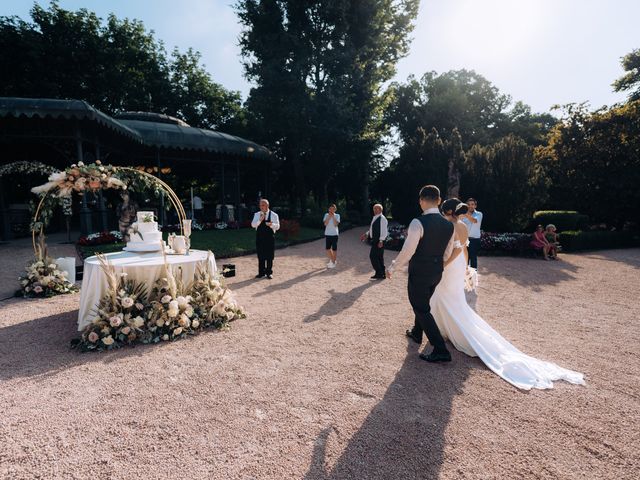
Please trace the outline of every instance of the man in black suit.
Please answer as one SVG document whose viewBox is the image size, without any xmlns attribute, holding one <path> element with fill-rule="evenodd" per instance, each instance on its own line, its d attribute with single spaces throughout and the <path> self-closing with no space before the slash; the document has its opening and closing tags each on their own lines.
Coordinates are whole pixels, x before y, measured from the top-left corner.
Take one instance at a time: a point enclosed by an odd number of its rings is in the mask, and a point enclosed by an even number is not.
<svg viewBox="0 0 640 480">
<path fill-rule="evenodd" d="M 388 235 L 388 222 L 386 218 L 383 214 L 383 207 L 380 203 L 373 206 L 373 217 L 368 231 L 361 236 L 361 241 L 365 241 L 367 237 L 371 240 L 370 259 L 374 271 L 374 275 L 370 279 L 379 280 L 385 279 L 384 250 L 384 244 Z"/>
<path fill-rule="evenodd" d="M 387 278 L 391 278 L 393 271 L 408 262 L 409 263 L 408 296 L 415 315 L 414 325 L 411 330 L 407 330 L 406 335 L 418 344 L 422 342 L 423 331 L 434 348 L 430 354 L 420 354 L 420 358 L 429 362 L 447 362 L 452 360 L 443 338 L 431 313 L 429 302 L 442 276 L 444 261 L 450 257 L 453 251 L 454 239 L 454 225 L 443 217 L 438 208 L 441 202 L 439 189 L 431 184 L 422 188 L 419 193 L 419 201 L 423 214 L 410 223 L 406 240 L 400 253 L 387 273 Z"/>
</svg>

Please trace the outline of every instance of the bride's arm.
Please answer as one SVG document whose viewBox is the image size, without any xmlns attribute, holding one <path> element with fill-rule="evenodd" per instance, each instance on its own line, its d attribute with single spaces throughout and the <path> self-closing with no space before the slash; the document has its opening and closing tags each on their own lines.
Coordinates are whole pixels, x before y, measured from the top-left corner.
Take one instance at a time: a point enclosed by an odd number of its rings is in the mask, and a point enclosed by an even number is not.
<svg viewBox="0 0 640 480">
<path fill-rule="evenodd" d="M 462 252 L 462 248 L 460 247 L 455 247 L 453 250 L 453 252 L 449 258 L 444 262 L 444 267 L 447 267 L 450 263 L 456 259 L 458 255 Z"/>
<path fill-rule="evenodd" d="M 456 223 L 456 235 L 462 246 L 464 255 L 465 257 L 467 266 L 469 262 L 468 249 L 467 244 L 469 235 L 468 234 L 468 228 L 462 222 Z"/>
</svg>

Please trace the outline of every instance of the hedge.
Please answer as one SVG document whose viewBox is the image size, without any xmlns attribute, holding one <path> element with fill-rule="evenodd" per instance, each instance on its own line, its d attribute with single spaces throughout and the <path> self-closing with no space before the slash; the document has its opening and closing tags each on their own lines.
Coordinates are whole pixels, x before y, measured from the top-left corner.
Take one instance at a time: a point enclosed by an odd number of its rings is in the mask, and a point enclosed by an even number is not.
<svg viewBox="0 0 640 480">
<path fill-rule="evenodd" d="M 565 231 L 560 234 L 560 243 L 564 251 L 571 252 L 586 250 L 613 249 L 618 248 L 640 247 L 640 232 L 616 231 Z"/>
<path fill-rule="evenodd" d="M 558 231 L 558 232 L 583 230 L 588 227 L 589 221 L 589 216 L 580 214 L 576 211 L 547 210 L 545 211 L 536 211 L 533 216 L 532 224 L 528 230 L 534 230 L 536 225 L 540 224 L 546 227 L 546 225 L 551 224 L 555 225 Z"/>
</svg>

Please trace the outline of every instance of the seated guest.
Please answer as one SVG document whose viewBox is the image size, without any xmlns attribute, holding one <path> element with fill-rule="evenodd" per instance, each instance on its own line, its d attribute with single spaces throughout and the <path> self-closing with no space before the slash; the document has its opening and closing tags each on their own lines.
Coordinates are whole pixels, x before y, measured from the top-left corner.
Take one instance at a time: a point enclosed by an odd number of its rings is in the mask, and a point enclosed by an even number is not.
<svg viewBox="0 0 640 480">
<path fill-rule="evenodd" d="M 538 225 L 533 235 L 533 238 L 530 244 L 535 250 L 542 250 L 543 254 L 545 260 L 550 260 L 549 253 L 551 249 L 551 244 L 547 240 L 544 233 L 544 229 L 542 225 Z"/>
<path fill-rule="evenodd" d="M 545 237 L 552 247 L 552 251 L 555 252 L 553 256 L 557 258 L 557 254 L 561 249 L 559 240 L 559 236 L 557 233 L 555 225 L 550 224 L 545 227 Z"/>
</svg>

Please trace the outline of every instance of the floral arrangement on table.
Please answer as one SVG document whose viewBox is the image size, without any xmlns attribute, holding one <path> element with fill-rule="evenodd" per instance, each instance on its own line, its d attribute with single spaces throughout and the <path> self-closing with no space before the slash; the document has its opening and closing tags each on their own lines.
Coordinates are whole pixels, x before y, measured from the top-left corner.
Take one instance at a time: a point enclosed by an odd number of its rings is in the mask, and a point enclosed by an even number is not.
<svg viewBox="0 0 640 480">
<path fill-rule="evenodd" d="M 26 274 L 19 278 L 21 289 L 20 291 L 24 297 L 49 297 L 62 294 L 72 293 L 78 291 L 77 287 L 67 279 L 68 272 L 60 270 L 55 262 L 48 254 L 46 245 L 43 234 L 40 234 L 36 250 L 35 260 L 26 267 Z"/>
<path fill-rule="evenodd" d="M 77 244 L 83 246 L 91 246 L 109 244 L 118 243 L 123 241 L 123 237 L 121 232 L 114 230 L 115 231 L 93 233 L 79 238 Z"/>
<path fill-rule="evenodd" d="M 157 280 L 149 297 L 141 284 L 126 279 L 126 276 L 116 274 L 113 267 L 104 256 L 99 255 L 101 266 L 107 275 L 109 291 L 96 307 L 98 316 L 83 332 L 81 338 L 74 341 L 72 345 L 82 351 L 109 350 L 136 343 L 148 344 L 179 339 L 198 333 L 206 328 L 220 329 L 226 327 L 230 321 L 246 317 L 243 309 L 237 304 L 230 290 L 224 287 L 222 280 L 218 275 L 211 275 L 208 270 L 209 257 L 206 262 L 207 267 L 198 268 L 193 280 L 187 286 L 180 282 L 181 275 L 175 276 L 165 262 L 163 277 Z"/>
</svg>

